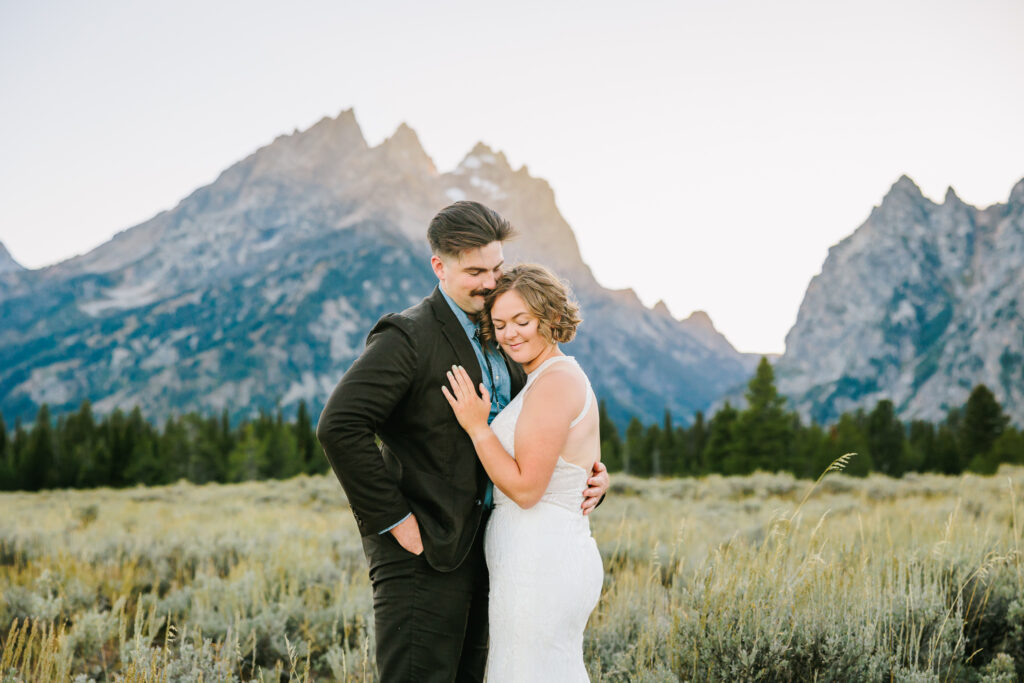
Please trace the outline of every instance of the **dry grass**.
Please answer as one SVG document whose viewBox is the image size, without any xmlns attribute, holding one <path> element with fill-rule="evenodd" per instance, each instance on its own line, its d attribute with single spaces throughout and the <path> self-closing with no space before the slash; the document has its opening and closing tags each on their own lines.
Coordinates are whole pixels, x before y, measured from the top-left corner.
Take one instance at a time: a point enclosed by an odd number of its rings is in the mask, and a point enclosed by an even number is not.
<svg viewBox="0 0 1024 683">
<path fill-rule="evenodd" d="M 651 481 L 616 475 L 611 494 L 591 520 L 607 570 L 604 594 L 588 628 L 585 652 L 593 681 L 731 680 L 1015 680 L 1024 670 L 1024 566 L 1020 552 L 1024 469 L 1016 467 L 992 477 L 912 475 L 898 481 L 878 476 L 860 480 L 832 472 L 817 485 L 781 474 Z M 357 531 L 334 478 L 300 477 L 278 482 L 0 495 L 0 678 L 4 681 L 76 680 L 162 681 L 283 680 L 364 680 L 373 679 L 370 589 Z"/>
</svg>

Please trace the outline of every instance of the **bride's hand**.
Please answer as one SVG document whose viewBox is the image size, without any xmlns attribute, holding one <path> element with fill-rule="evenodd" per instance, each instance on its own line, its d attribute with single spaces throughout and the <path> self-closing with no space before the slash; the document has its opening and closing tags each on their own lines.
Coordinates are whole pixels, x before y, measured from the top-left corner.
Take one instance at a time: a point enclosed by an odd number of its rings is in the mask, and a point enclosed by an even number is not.
<svg viewBox="0 0 1024 683">
<path fill-rule="evenodd" d="M 491 407 L 490 397 L 484 384 L 480 384 L 480 395 L 473 387 L 471 378 L 462 366 L 453 366 L 452 370 L 448 371 L 447 376 L 452 388 L 442 386 L 442 391 L 452 408 L 459 423 L 468 434 L 474 438 L 479 431 L 488 429 L 488 419 Z"/>
</svg>

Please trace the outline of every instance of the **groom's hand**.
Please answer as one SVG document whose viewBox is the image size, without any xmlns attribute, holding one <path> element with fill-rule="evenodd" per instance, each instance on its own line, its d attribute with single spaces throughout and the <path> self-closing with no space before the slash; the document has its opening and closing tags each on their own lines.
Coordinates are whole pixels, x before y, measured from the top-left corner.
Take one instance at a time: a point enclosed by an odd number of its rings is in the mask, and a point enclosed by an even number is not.
<svg viewBox="0 0 1024 683">
<path fill-rule="evenodd" d="M 390 532 L 402 547 L 409 552 L 415 555 L 420 555 L 424 550 L 417 520 L 412 513 L 408 517 L 390 531 Z"/>
<path fill-rule="evenodd" d="M 584 490 L 584 499 L 581 506 L 583 510 L 584 516 L 588 514 L 598 505 L 610 486 L 610 480 L 606 466 L 599 461 L 594 464 L 591 476 L 587 481 L 588 488 Z"/>
</svg>

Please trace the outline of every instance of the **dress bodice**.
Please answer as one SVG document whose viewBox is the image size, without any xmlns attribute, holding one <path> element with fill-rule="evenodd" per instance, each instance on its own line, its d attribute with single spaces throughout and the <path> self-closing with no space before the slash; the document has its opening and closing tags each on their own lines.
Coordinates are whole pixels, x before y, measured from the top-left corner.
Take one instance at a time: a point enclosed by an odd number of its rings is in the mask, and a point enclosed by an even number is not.
<svg viewBox="0 0 1024 683">
<path fill-rule="evenodd" d="M 589 473 L 579 466 L 569 462 L 559 456 L 550 480 L 540 502 L 549 503 L 579 514 Z M 526 397 L 533 383 L 552 365 L 558 362 L 570 362 L 579 367 L 574 358 L 570 356 L 553 356 L 528 375 L 527 381 L 523 388 L 495 418 L 491 423 L 491 427 L 504 449 L 515 459 L 515 436 L 516 426 Z M 586 414 L 593 400 L 593 391 L 587 379 L 587 394 L 585 404 L 579 416 L 571 423 L 570 430 Z M 494 493 L 494 505 L 515 504 L 495 486 Z"/>
</svg>

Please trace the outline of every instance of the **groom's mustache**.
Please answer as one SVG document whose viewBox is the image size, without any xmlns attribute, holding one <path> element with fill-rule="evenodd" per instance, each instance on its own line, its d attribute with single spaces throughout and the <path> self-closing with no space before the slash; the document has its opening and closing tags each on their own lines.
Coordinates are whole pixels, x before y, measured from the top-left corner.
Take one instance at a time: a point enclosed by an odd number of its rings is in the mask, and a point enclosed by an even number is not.
<svg viewBox="0 0 1024 683">
<path fill-rule="evenodd" d="M 492 289 L 479 289 L 471 291 L 471 296 L 482 296 L 486 297 L 487 295 L 491 293 Z"/>
</svg>

